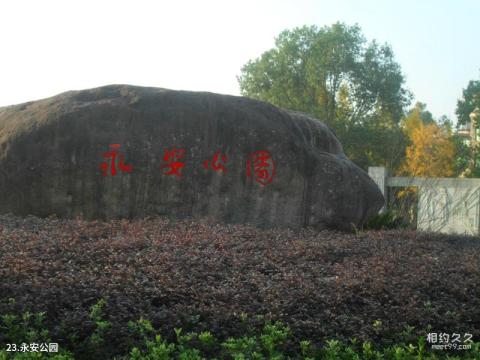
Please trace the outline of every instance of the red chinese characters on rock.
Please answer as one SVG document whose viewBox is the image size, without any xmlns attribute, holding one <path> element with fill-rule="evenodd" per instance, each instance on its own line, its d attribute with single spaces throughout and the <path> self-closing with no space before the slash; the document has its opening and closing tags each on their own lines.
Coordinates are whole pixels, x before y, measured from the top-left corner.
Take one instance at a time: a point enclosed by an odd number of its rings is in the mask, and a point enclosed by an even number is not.
<svg viewBox="0 0 480 360">
<path fill-rule="evenodd" d="M 182 175 L 180 171 L 185 165 L 185 162 L 175 161 L 182 159 L 185 154 L 185 149 L 179 149 L 173 148 L 173 150 L 164 149 L 164 155 L 163 159 L 167 164 L 160 166 L 160 169 L 168 168 L 171 169 L 163 174 L 166 175 L 174 175 L 180 178 Z"/>
<path fill-rule="evenodd" d="M 252 175 L 252 166 L 253 168 L 253 172 L 255 176 L 255 181 L 259 183 L 261 186 L 265 186 L 271 183 L 275 174 L 275 164 L 271 155 L 270 152 L 264 150 L 260 150 L 250 154 L 247 163 L 246 172 L 249 179 Z"/>
<path fill-rule="evenodd" d="M 214 155 L 210 165 L 213 170 L 218 172 L 219 171 L 223 171 L 221 172 L 226 173 L 227 171 L 226 167 L 222 165 L 226 163 L 228 159 L 226 155 L 222 154 L 218 151 L 214 154 Z M 209 169 L 209 164 L 210 160 L 206 160 L 202 163 L 205 169 Z"/>
<path fill-rule="evenodd" d="M 123 153 L 119 153 L 120 144 L 110 144 L 111 150 L 104 153 L 103 156 L 104 159 L 110 159 L 110 175 L 113 176 L 117 175 L 116 162 L 117 157 L 119 158 L 118 167 L 122 172 L 131 173 L 133 169 L 133 165 L 125 165 L 125 156 Z M 102 171 L 102 176 L 108 176 L 108 167 L 109 169 L 108 161 L 100 163 L 100 167 Z"/>
<path fill-rule="evenodd" d="M 246 173 L 247 179 L 254 177 L 256 182 L 263 186 L 272 183 L 276 171 L 274 162 L 272 156 L 269 151 L 263 150 L 259 150 L 249 154 L 246 165 Z M 117 176 L 117 166 L 120 171 L 127 173 L 131 173 L 134 166 L 125 164 L 125 154 L 119 152 L 120 144 L 109 144 L 110 151 L 103 153 L 103 158 L 108 160 L 100 163 L 100 168 L 104 177 L 111 175 L 111 176 Z M 185 149 L 173 147 L 173 149 L 164 149 L 163 163 L 160 167 L 161 170 L 165 168 L 164 175 L 173 175 L 177 177 L 183 177 L 182 170 L 185 166 L 185 162 L 181 161 L 185 155 Z M 217 172 L 227 173 L 226 165 L 228 158 L 226 154 L 217 151 L 212 158 L 204 161 L 202 166 L 207 170 L 211 169 Z"/>
</svg>

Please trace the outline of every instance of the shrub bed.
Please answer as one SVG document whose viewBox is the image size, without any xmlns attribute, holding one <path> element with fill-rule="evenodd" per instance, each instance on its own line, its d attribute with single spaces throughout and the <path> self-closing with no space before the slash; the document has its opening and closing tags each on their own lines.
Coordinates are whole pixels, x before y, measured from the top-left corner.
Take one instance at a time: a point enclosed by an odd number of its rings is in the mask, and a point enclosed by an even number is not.
<svg viewBox="0 0 480 360">
<path fill-rule="evenodd" d="M 279 321 L 292 331 L 284 346 L 290 351 L 300 353 L 300 342 L 306 340 L 322 349 L 329 338 L 347 344 L 354 338 L 360 343 L 371 342 L 374 346 L 391 347 L 398 343 L 399 333 L 405 342 L 416 344 L 419 338 L 430 333 L 470 333 L 477 342 L 480 336 L 480 243 L 479 238 L 422 233 L 405 230 L 371 231 L 349 234 L 327 231 L 271 229 L 262 230 L 247 226 L 214 224 L 207 221 L 177 221 L 161 218 L 134 220 L 96 221 L 27 218 L 0 215 L 0 314 L 17 314 L 46 312 L 44 321 L 51 338 L 65 348 L 71 349 L 90 338 L 99 326 L 91 317 L 91 308 L 101 299 L 106 300 L 103 309 L 104 319 L 109 325 L 104 331 L 109 340 L 98 347 L 105 358 L 128 353 L 132 347 L 132 333 L 125 324 L 140 318 L 147 318 L 168 343 L 176 340 L 175 328 L 182 328 L 184 332 L 209 332 L 222 342 L 230 337 L 240 338 L 248 332 L 260 333 L 266 323 Z M 5 333 L 0 333 L 0 344 L 6 343 Z"/>
</svg>

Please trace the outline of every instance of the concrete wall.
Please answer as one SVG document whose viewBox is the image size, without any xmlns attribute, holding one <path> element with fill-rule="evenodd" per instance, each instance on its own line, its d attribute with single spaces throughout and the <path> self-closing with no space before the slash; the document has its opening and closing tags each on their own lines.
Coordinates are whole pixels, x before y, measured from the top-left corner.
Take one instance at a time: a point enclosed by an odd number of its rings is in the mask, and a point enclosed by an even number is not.
<svg viewBox="0 0 480 360">
<path fill-rule="evenodd" d="M 395 187 L 402 187 L 415 186 L 419 188 L 419 196 L 417 218 L 417 230 L 432 231 L 450 234 L 480 235 L 480 179 L 442 178 L 419 178 L 397 177 L 389 177 L 385 168 L 381 167 L 370 167 L 368 172 L 371 178 L 376 182 L 385 198 L 388 198 L 388 189 Z"/>
</svg>

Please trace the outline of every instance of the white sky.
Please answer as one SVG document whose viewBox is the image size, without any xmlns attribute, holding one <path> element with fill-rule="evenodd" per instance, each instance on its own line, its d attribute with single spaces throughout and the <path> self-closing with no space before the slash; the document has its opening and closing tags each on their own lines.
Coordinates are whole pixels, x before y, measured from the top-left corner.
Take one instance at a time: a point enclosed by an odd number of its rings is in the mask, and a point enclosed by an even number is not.
<svg viewBox="0 0 480 360">
<path fill-rule="evenodd" d="M 88 88 L 117 83 L 190 90 L 199 90 L 238 95 L 239 90 L 236 78 L 243 64 L 274 46 L 274 38 L 284 29 L 305 25 L 330 25 L 337 21 L 343 21 L 349 25 L 359 24 L 367 38 L 387 42 L 391 45 L 407 79 L 407 85 L 435 116 L 446 114 L 453 119 L 457 99 L 470 79 L 480 79 L 480 56 L 479 33 L 480 1 L 473 0 L 453 1 L 384 1 L 380 0 L 362 1 L 335 0 L 327 1 L 299 0 L 187 1 L 170 0 L 103 1 L 1 0 L 0 5 L 0 35 L 2 54 L 0 58 L 0 106 L 14 104 L 51 96 L 68 90 Z"/>
</svg>

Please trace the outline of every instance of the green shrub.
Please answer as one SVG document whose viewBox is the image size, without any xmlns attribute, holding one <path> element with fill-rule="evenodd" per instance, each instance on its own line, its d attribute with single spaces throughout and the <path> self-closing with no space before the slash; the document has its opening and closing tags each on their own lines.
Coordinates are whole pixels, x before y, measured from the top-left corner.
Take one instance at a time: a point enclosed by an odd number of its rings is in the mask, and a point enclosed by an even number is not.
<svg viewBox="0 0 480 360">
<path fill-rule="evenodd" d="M 141 339 L 127 354 L 114 358 L 118 360 L 130 359 L 135 360 L 164 360 L 175 359 L 184 360 L 221 359 L 282 360 L 293 359 L 314 360 L 318 359 L 333 360 L 372 360 L 377 359 L 390 360 L 413 360 L 468 359 L 472 360 L 480 358 L 480 343 L 473 343 L 471 349 L 459 351 L 453 354 L 438 351 L 433 353 L 426 348 L 425 337 L 420 337 L 416 344 L 398 344 L 378 349 L 370 342 L 360 342 L 353 338 L 349 344 L 333 339 L 326 340 L 323 347 L 316 347 L 308 340 L 300 341 L 296 352 L 291 349 L 285 350 L 292 342 L 290 329 L 282 323 L 266 323 L 260 332 L 249 331 L 247 335 L 220 341 L 208 331 L 183 333 L 181 328 L 174 329 L 175 341 L 168 342 L 148 320 L 141 318 L 135 322 L 130 321 L 128 325 Z M 102 343 L 109 341 L 107 329 L 111 326 L 102 316 L 105 303 L 102 299 L 91 307 L 90 318 L 97 325 L 88 339 L 70 352 L 63 348 L 57 353 L 33 352 L 10 352 L 0 348 L 0 360 L 42 359 L 71 360 L 77 356 L 77 350 L 86 344 L 91 347 L 88 357 L 92 359 L 103 358 L 100 351 Z M 6 341 L 17 344 L 42 341 L 50 343 L 49 332 L 43 328 L 45 313 L 32 314 L 27 312 L 20 316 L 11 314 L 1 316 L 0 329 Z M 407 327 L 404 334 L 410 336 L 413 328 Z M 86 357 L 83 352 L 80 357 Z M 378 326 L 382 325 L 377 321 Z"/>
<path fill-rule="evenodd" d="M 400 214 L 396 211 L 392 209 L 389 209 L 384 212 L 378 214 L 372 218 L 364 225 L 363 230 L 376 230 L 393 229 L 404 228 L 408 226 L 408 224 Z"/>
<path fill-rule="evenodd" d="M 15 359 L 15 360 L 40 359 L 44 359 L 69 360 L 74 359 L 71 353 L 65 350 L 60 348 L 58 353 L 38 352 L 29 352 L 7 351 L 12 350 L 14 345 L 20 348 L 23 344 L 27 345 L 32 344 L 48 344 L 52 342 L 48 330 L 44 328 L 45 312 L 39 312 L 34 314 L 27 311 L 20 315 L 7 314 L 0 316 L 0 335 L 3 335 L 4 344 L 0 344 L 0 360 Z"/>
</svg>

